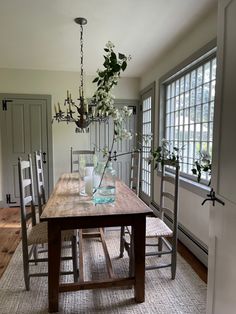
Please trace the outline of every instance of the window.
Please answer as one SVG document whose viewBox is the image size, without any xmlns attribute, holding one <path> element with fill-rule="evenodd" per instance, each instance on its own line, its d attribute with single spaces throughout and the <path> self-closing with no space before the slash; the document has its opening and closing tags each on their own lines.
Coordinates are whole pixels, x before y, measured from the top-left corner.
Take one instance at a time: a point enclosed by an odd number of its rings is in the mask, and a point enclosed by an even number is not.
<svg viewBox="0 0 236 314">
<path fill-rule="evenodd" d="M 199 158 L 199 152 L 203 150 L 208 151 L 211 156 L 212 151 L 213 125 L 216 75 L 216 61 L 215 52 L 211 54 L 197 60 L 172 76 L 164 82 L 165 94 L 165 116 L 164 137 L 174 146 L 179 148 L 183 147 L 180 169 L 183 174 L 192 175 L 193 162 Z M 204 179 L 208 179 L 205 173 Z"/>
<path fill-rule="evenodd" d="M 140 188 L 140 196 L 142 200 L 148 204 L 151 202 L 152 194 L 152 177 L 151 173 L 152 171 L 151 166 L 148 162 L 148 158 L 152 149 L 152 138 L 149 136 L 153 134 L 153 122 L 152 115 L 154 108 L 154 103 L 155 83 L 152 83 L 144 89 L 141 93 L 141 101 L 140 124 L 140 136 L 141 162 L 140 177 L 141 181 Z"/>
<path fill-rule="evenodd" d="M 142 136 L 143 134 L 142 141 L 142 152 L 141 159 L 142 157 L 141 179 L 142 177 L 141 186 L 141 191 L 147 195 L 149 198 L 151 194 L 151 188 L 150 190 L 151 182 L 151 166 L 148 162 L 147 160 L 151 150 L 151 140 L 147 141 L 145 136 L 150 134 L 152 133 L 151 120 L 151 95 L 143 100 L 143 105 L 142 103 L 143 108 L 142 113 Z"/>
</svg>

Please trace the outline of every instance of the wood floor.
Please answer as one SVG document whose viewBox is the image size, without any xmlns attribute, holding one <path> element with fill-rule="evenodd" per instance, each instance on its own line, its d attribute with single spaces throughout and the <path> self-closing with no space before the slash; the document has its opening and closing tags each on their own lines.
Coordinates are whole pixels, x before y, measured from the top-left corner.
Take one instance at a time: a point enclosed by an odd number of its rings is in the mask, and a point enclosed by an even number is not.
<svg viewBox="0 0 236 314">
<path fill-rule="evenodd" d="M 0 279 L 4 272 L 16 248 L 20 241 L 20 208 L 6 208 L 4 209 L 0 209 Z M 199 276 L 204 282 L 207 282 L 207 268 L 187 249 L 180 241 L 178 244 L 178 251 L 183 258 L 187 261 Z"/>
<path fill-rule="evenodd" d="M 20 209 L 18 208 L 8 208 L 2 209 L 1 207 L 0 212 L 0 277 L 1 277 L 5 270 L 16 248 L 20 241 Z"/>
</svg>

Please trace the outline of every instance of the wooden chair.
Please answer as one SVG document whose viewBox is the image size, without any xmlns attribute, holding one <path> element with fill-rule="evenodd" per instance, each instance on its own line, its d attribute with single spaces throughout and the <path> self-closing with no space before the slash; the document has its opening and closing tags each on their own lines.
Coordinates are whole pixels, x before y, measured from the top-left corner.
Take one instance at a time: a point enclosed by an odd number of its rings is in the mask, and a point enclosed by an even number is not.
<svg viewBox="0 0 236 314">
<path fill-rule="evenodd" d="M 160 213 L 159 217 L 155 216 L 146 218 L 146 250 L 145 257 L 154 256 L 158 256 L 159 258 L 163 255 L 171 255 L 171 261 L 160 265 L 158 258 L 157 261 L 154 265 L 146 266 L 145 270 L 150 270 L 162 268 L 167 267 L 171 267 L 171 278 L 175 279 L 176 272 L 177 250 L 177 242 L 178 220 L 178 203 L 179 171 L 179 165 L 174 166 L 174 175 L 166 175 L 166 167 L 172 166 L 167 161 L 164 165 L 164 162 L 161 167 L 161 176 L 160 199 Z M 123 235 L 124 247 L 127 251 L 130 258 L 130 274 L 133 275 L 133 254 L 132 235 L 132 231 L 130 227 L 126 227 L 129 237 L 128 241 Z M 171 230 L 164 221 L 164 215 L 165 211 L 171 212 L 173 217 L 173 226 Z M 173 204 L 172 209 L 165 205 L 165 200 L 168 199 L 168 202 Z M 157 250 L 149 251 L 148 247 L 157 247 Z M 171 185 L 173 191 L 169 191 Z M 168 183 L 168 189 L 166 185 L 167 185 Z"/>
<path fill-rule="evenodd" d="M 27 160 L 18 159 L 19 182 L 20 194 L 21 221 L 22 243 L 23 258 L 24 278 L 26 290 L 30 290 L 30 277 L 46 276 L 49 274 L 40 272 L 30 273 L 30 264 L 36 264 L 39 262 L 47 262 L 47 258 L 44 257 L 40 258 L 37 256 L 41 253 L 45 253 L 45 249 L 40 246 L 48 243 L 47 228 L 47 223 L 43 222 L 37 223 L 35 205 L 33 176 L 31 155 L 29 155 Z M 74 274 L 74 281 L 78 281 L 77 252 L 77 240 L 74 230 L 67 230 L 62 232 L 62 241 L 71 241 L 72 256 L 62 257 L 62 260 L 72 260 L 73 264 L 73 271 L 62 272 L 63 275 L 70 274 Z"/>
<path fill-rule="evenodd" d="M 139 195 L 140 179 L 140 168 L 141 154 L 140 150 L 138 150 L 131 153 L 131 159 L 130 178 L 130 188 L 137 194 L 135 195 Z M 126 245 L 126 249 L 129 250 L 129 249 L 126 244 L 125 238 L 125 232 L 129 232 L 129 231 L 126 226 L 121 226 L 120 235 L 120 257 L 123 257 L 125 246 Z"/>
<path fill-rule="evenodd" d="M 140 150 L 138 150 L 131 153 L 131 160 L 130 179 L 130 187 L 139 197 L 140 179 L 140 170 L 141 154 Z"/>
<path fill-rule="evenodd" d="M 35 163 L 36 177 L 36 184 L 38 200 L 38 205 L 39 217 L 41 216 L 43 209 L 43 207 L 46 203 L 45 189 L 44 178 L 43 170 L 42 155 L 41 151 L 35 151 L 34 154 Z"/>
<path fill-rule="evenodd" d="M 95 149 L 93 150 L 73 150 L 72 146 L 71 148 L 70 153 L 71 168 L 71 172 L 80 172 L 81 170 L 81 168 L 83 168 L 87 166 L 93 166 L 96 164 L 96 160 Z M 82 176 L 83 176 L 82 172 L 81 175 Z"/>
</svg>

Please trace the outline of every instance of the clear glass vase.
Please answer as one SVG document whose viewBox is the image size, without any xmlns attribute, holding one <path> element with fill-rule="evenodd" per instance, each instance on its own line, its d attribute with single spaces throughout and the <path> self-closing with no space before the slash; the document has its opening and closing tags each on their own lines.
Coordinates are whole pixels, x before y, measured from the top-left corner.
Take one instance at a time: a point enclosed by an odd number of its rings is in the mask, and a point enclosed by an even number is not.
<svg viewBox="0 0 236 314">
<path fill-rule="evenodd" d="M 116 171 L 113 169 L 112 162 L 108 162 L 107 166 L 105 168 L 106 162 L 98 162 L 97 166 L 94 170 L 93 178 L 94 182 L 94 189 L 93 200 L 95 204 L 98 204 L 111 203 L 115 201 L 116 187 L 115 188 L 116 178 Z"/>
</svg>

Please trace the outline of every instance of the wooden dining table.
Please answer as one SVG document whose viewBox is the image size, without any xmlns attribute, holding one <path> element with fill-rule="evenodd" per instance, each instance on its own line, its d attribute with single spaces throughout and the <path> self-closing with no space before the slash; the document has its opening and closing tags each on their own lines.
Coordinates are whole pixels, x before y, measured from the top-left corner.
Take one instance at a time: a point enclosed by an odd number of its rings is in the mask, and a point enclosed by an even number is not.
<svg viewBox="0 0 236 314">
<path fill-rule="evenodd" d="M 41 221 L 47 221 L 48 225 L 48 308 L 49 312 L 58 312 L 59 293 L 64 292 L 88 289 L 101 288 L 107 288 L 113 286 L 134 286 L 134 297 L 136 302 L 144 302 L 145 298 L 145 241 L 146 215 L 151 214 L 151 209 L 132 191 L 122 182 L 117 179 L 116 186 L 116 198 L 114 203 L 110 204 L 94 204 L 91 198 L 85 196 L 81 193 L 82 181 L 77 173 L 68 173 L 61 176 L 54 189 L 45 207 L 41 216 Z M 132 275 L 124 278 L 115 277 L 97 281 L 87 281 L 79 280 L 78 282 L 64 283 L 60 283 L 59 279 L 60 275 L 61 241 L 61 230 L 78 229 L 113 227 L 114 226 L 131 226 L 133 237 L 134 271 Z"/>
</svg>

